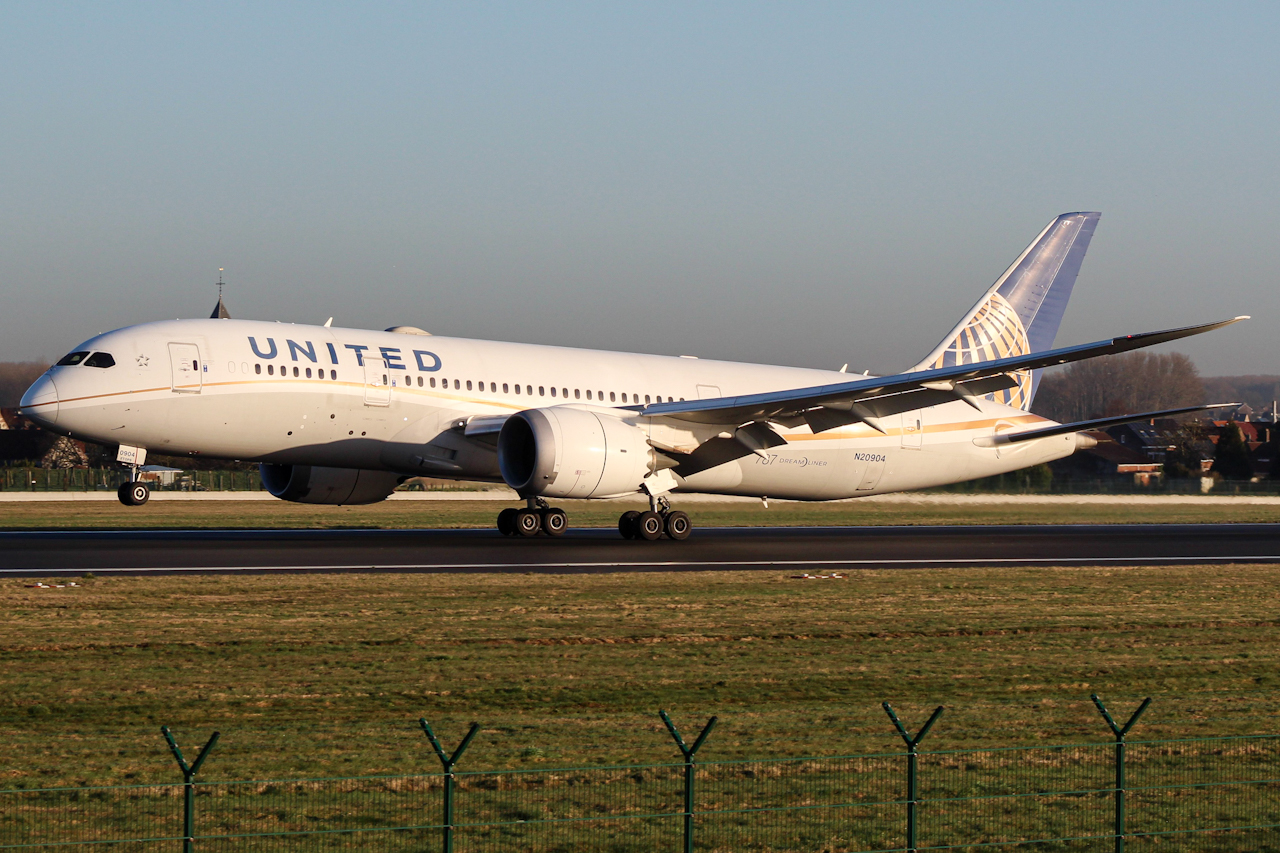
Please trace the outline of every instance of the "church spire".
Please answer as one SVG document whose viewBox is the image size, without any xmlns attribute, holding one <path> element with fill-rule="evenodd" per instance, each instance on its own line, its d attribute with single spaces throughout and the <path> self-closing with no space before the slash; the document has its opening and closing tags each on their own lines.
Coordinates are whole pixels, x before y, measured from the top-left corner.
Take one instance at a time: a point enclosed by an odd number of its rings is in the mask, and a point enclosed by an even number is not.
<svg viewBox="0 0 1280 853">
<path fill-rule="evenodd" d="M 223 302 L 222 293 L 224 285 L 223 276 L 223 269 L 219 268 L 218 293 L 218 301 L 216 307 L 209 317 L 212 319 L 230 319 L 231 317 Z"/>
</svg>

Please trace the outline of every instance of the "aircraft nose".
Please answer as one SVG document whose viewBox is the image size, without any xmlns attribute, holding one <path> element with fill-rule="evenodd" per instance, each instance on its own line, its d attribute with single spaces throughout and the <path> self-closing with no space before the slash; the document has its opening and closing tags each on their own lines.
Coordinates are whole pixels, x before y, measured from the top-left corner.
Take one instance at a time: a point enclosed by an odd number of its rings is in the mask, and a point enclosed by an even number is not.
<svg viewBox="0 0 1280 853">
<path fill-rule="evenodd" d="M 57 422 L 59 407 L 59 400 L 56 386 L 50 373 L 46 372 L 22 395 L 19 412 L 42 426 L 51 427 Z"/>
</svg>

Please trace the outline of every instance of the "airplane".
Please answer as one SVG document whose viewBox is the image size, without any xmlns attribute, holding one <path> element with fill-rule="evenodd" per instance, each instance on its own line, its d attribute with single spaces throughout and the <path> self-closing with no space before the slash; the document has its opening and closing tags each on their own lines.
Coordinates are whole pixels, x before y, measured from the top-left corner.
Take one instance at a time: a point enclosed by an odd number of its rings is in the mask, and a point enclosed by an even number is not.
<svg viewBox="0 0 1280 853">
<path fill-rule="evenodd" d="M 119 448 L 117 459 L 135 472 L 118 495 L 125 505 L 145 504 L 150 493 L 135 473 L 148 453 L 259 462 L 264 488 L 279 499 L 312 504 L 368 504 L 383 500 L 403 481 L 414 476 L 506 483 L 525 504 L 499 513 L 498 530 L 511 536 L 563 535 L 569 518 L 550 501 L 647 495 L 650 509 L 622 513 L 618 531 L 629 540 L 686 539 L 693 528 L 687 514 L 672 507 L 670 496 L 691 493 L 824 501 L 927 488 L 1008 472 L 1068 456 L 1095 443 L 1084 430 L 1231 405 L 1218 403 L 1059 425 L 1029 411 L 1044 368 L 1200 335 L 1246 317 L 1054 349 L 1054 339 L 1100 213 L 1078 211 L 1055 217 L 929 354 L 905 373 L 880 377 L 835 371 L 432 336 L 417 327 L 397 326 L 380 332 L 317 326 L 213 317 L 144 323 L 95 336 L 74 349 L 34 383 L 21 400 L 21 413 L 55 433 Z"/>
</svg>

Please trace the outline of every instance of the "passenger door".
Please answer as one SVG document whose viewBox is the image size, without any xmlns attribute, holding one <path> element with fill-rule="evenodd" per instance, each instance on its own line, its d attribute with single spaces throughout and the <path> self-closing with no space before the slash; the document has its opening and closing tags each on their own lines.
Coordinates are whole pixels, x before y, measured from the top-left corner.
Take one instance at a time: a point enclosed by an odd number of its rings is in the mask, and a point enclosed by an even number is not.
<svg viewBox="0 0 1280 853">
<path fill-rule="evenodd" d="M 202 372 L 200 351 L 198 345 L 186 343 L 169 343 L 169 351 L 171 359 L 172 382 L 171 386 L 174 393 L 200 393 L 202 389 Z"/>
<path fill-rule="evenodd" d="M 374 407 L 384 407 L 389 405 L 391 394 L 390 370 L 385 360 L 378 358 L 370 358 L 366 356 L 364 360 L 364 372 L 365 376 L 364 391 L 364 405 Z"/>
<path fill-rule="evenodd" d="M 923 432 L 922 409 L 902 413 L 901 446 L 905 449 L 921 449 Z"/>
</svg>

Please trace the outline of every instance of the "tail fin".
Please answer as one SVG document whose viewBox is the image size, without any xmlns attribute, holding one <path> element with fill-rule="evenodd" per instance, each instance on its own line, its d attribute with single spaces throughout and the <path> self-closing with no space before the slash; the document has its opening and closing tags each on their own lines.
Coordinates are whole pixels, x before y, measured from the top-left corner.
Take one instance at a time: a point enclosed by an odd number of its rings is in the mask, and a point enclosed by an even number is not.
<svg viewBox="0 0 1280 853">
<path fill-rule="evenodd" d="M 1101 214 L 1096 212 L 1079 212 L 1060 215 L 1048 225 L 933 351 L 912 370 L 919 370 L 985 361 L 1051 349 L 1083 259 Z M 1039 380 L 1040 370 L 1017 373 L 1018 386 L 992 395 L 997 401 L 1026 410 L 1030 408 Z"/>
</svg>

